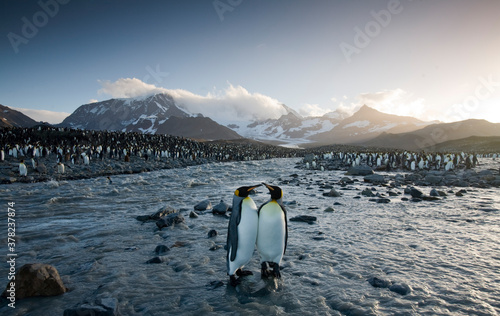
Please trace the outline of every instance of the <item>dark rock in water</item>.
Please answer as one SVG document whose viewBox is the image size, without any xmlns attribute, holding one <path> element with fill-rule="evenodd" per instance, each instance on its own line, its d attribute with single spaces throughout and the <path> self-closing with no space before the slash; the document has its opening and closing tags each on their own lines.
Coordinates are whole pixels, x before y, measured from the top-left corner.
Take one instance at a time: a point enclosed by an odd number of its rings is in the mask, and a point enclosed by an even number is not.
<svg viewBox="0 0 500 316">
<path fill-rule="evenodd" d="M 158 255 L 165 253 L 171 249 L 168 246 L 164 245 L 159 245 L 155 248 L 154 252 Z"/>
<path fill-rule="evenodd" d="M 405 197 L 401 198 L 402 201 L 409 201 L 409 199 Z"/>
<path fill-rule="evenodd" d="M 387 192 L 389 196 L 394 197 L 394 196 L 398 196 L 398 193 L 391 191 L 389 191 Z"/>
<path fill-rule="evenodd" d="M 364 189 L 361 193 L 361 195 L 369 197 L 374 197 L 375 195 L 371 190 L 367 188 L 368 189 Z"/>
<path fill-rule="evenodd" d="M 377 277 L 372 277 L 367 280 L 373 287 L 382 288 L 387 288 L 391 286 L 392 284 L 392 282 L 388 280 L 381 279 Z"/>
<path fill-rule="evenodd" d="M 351 167 L 346 174 L 349 175 L 359 176 L 363 176 L 370 175 L 374 173 L 371 167 L 364 165 L 362 166 Z"/>
<path fill-rule="evenodd" d="M 176 224 L 181 223 L 185 221 L 184 217 L 179 213 L 172 213 L 161 219 L 156 222 L 157 227 L 161 230 L 164 227 L 168 227 Z"/>
<path fill-rule="evenodd" d="M 431 196 L 423 195 L 419 198 L 426 201 L 436 201 L 441 199 L 435 196 Z"/>
<path fill-rule="evenodd" d="M 202 201 L 196 205 L 194 207 L 195 210 L 200 211 L 204 211 L 212 208 L 212 205 L 210 201 L 209 200 L 205 200 L 203 201 Z"/>
<path fill-rule="evenodd" d="M 223 248 L 223 246 L 221 245 L 215 245 L 211 247 L 210 246 L 209 250 L 213 251 L 217 250 L 221 248 Z"/>
<path fill-rule="evenodd" d="M 154 213 L 150 215 L 141 215 L 136 217 L 137 220 L 142 221 L 144 222 L 149 220 L 153 220 L 157 221 L 170 214 L 178 212 L 178 211 L 173 208 L 169 206 L 165 206 Z"/>
<path fill-rule="evenodd" d="M 436 189 L 433 189 L 431 190 L 429 195 L 433 197 L 435 197 L 440 196 Z"/>
<path fill-rule="evenodd" d="M 437 191 L 438 195 L 439 193 L 439 196 L 443 197 L 448 195 L 443 191 Z"/>
<path fill-rule="evenodd" d="M 390 203 L 391 200 L 387 198 L 379 198 L 377 199 L 369 199 L 369 201 L 379 203 Z"/>
<path fill-rule="evenodd" d="M 326 212 L 334 212 L 334 209 L 332 207 L 328 207 L 323 211 Z"/>
<path fill-rule="evenodd" d="M 412 197 L 411 202 L 420 202 L 423 200 L 420 198 L 413 198 Z"/>
<path fill-rule="evenodd" d="M 404 194 L 410 194 L 411 192 L 411 188 L 408 187 L 404 189 Z"/>
<path fill-rule="evenodd" d="M 189 244 L 186 242 L 181 241 L 177 241 L 170 247 L 173 248 L 179 248 L 187 246 Z"/>
<path fill-rule="evenodd" d="M 167 258 L 163 256 L 159 256 L 152 258 L 147 261 L 146 260 L 146 264 L 157 264 L 162 263 L 167 261 Z"/>
<path fill-rule="evenodd" d="M 419 190 L 415 188 L 410 188 L 410 195 L 415 198 L 420 198 L 423 194 L 424 193 Z"/>
<path fill-rule="evenodd" d="M 224 286 L 224 282 L 220 281 L 212 281 L 206 285 L 206 287 L 211 289 L 215 289 L 219 287 Z"/>
<path fill-rule="evenodd" d="M 404 284 L 394 284 L 389 287 L 389 290 L 396 293 L 403 295 L 407 295 L 407 294 L 411 293 L 412 290 L 411 287 L 406 284 L 402 283 Z"/>
<path fill-rule="evenodd" d="M 441 183 L 442 179 L 442 177 L 437 175 L 431 174 L 427 174 L 424 180 L 430 184 L 433 185 L 439 185 Z"/>
<path fill-rule="evenodd" d="M 110 316 L 117 316 L 121 314 L 118 310 L 118 301 L 114 298 L 99 298 L 92 302 L 83 302 L 80 306 L 73 308 L 64 310 L 63 316 Z"/>
<path fill-rule="evenodd" d="M 135 218 L 139 221 L 145 222 L 146 221 L 147 221 L 151 219 L 150 215 L 140 215 Z"/>
<path fill-rule="evenodd" d="M 309 224 L 311 224 L 317 220 L 318 219 L 314 216 L 304 215 L 299 215 L 301 216 L 297 216 L 290 219 L 290 221 L 301 222 L 305 222 Z"/>
<path fill-rule="evenodd" d="M 16 299 L 21 299 L 36 296 L 53 296 L 60 295 L 68 291 L 68 290 L 63 283 L 56 268 L 48 264 L 37 263 L 33 264 L 26 264 L 19 268 L 19 269 L 15 275 L 15 289 Z M 6 291 L 10 289 L 10 281 L 2 295 L 3 297 L 7 297 L 11 294 Z"/>
<path fill-rule="evenodd" d="M 229 208 L 229 205 L 221 200 L 219 204 L 217 204 L 214 208 L 213 206 L 212 213 L 215 215 L 225 215 Z"/>
<path fill-rule="evenodd" d="M 173 208 L 169 206 L 165 206 L 157 211 L 157 212 L 149 216 L 153 220 L 158 220 L 170 214 L 178 212 L 178 211 Z"/>
<path fill-rule="evenodd" d="M 315 237 L 314 237 L 311 239 L 319 241 L 327 239 L 325 238 L 327 237 L 317 236 Z"/>
<path fill-rule="evenodd" d="M 364 182 L 372 183 L 376 184 L 385 183 L 386 181 L 384 176 L 382 175 L 377 174 L 373 174 L 364 177 Z"/>
<path fill-rule="evenodd" d="M 330 192 L 326 193 L 323 193 L 323 196 L 334 197 L 340 197 L 341 195 L 341 193 L 340 193 L 334 189 L 331 189 Z"/>
<path fill-rule="evenodd" d="M 193 211 L 191 211 L 189 215 L 190 218 L 198 218 L 199 217 L 198 214 L 197 214 Z"/>
<path fill-rule="evenodd" d="M 218 235 L 218 232 L 215 230 L 213 229 L 208 232 L 208 237 L 210 238 L 214 237 Z"/>
</svg>

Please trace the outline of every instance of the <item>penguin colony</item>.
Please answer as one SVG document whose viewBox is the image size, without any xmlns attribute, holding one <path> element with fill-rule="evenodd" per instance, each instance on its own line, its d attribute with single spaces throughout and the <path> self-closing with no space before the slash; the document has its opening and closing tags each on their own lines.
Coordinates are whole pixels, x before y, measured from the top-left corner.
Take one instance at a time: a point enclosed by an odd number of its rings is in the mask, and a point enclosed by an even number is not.
<svg viewBox="0 0 500 316">
<path fill-rule="evenodd" d="M 424 169 L 431 170 L 453 170 L 457 168 L 474 168 L 480 157 L 500 157 L 499 153 L 480 154 L 476 153 L 425 153 L 421 152 L 372 150 L 343 145 L 338 145 L 305 150 L 237 141 L 201 142 L 177 136 L 131 132 L 79 130 L 41 125 L 30 128 L 13 127 L 0 129 L 0 163 L 12 161 L 19 165 L 21 159 L 32 162 L 25 165 L 27 172 L 19 172 L 21 179 L 34 170 L 41 176 L 53 170 L 59 175 L 66 174 L 71 165 L 88 165 L 95 161 L 103 161 L 116 160 L 126 162 L 139 159 L 146 161 L 177 161 L 177 166 L 206 163 L 212 161 L 232 161 L 255 160 L 274 158 L 308 157 L 305 168 L 318 170 L 347 169 L 353 166 L 365 164 L 377 170 L 401 170 L 416 171 Z M 64 172 L 57 164 L 65 164 Z"/>
<path fill-rule="evenodd" d="M 89 166 L 94 161 L 106 162 L 110 160 L 128 162 L 140 160 L 158 162 L 178 161 L 177 165 L 185 165 L 198 164 L 213 161 L 238 161 L 296 157 L 297 151 L 279 147 L 255 143 L 235 142 L 201 142 L 186 138 L 175 136 L 159 134 L 145 134 L 134 132 L 125 132 L 76 130 L 68 128 L 57 128 L 49 126 L 39 126 L 30 128 L 13 127 L 0 129 L 0 162 L 19 164 L 19 177 L 26 177 L 29 173 L 42 175 L 52 171 L 59 175 L 67 174 L 72 165 Z"/>
<path fill-rule="evenodd" d="M 243 186 L 234 191 L 232 211 L 228 226 L 227 245 L 227 272 L 229 276 L 231 285 L 236 286 L 240 281 L 236 276 L 240 277 L 254 274 L 250 271 L 241 270 L 251 260 L 256 246 L 260 256 L 261 268 L 261 277 L 266 278 L 270 276 L 277 278 L 281 278 L 280 265 L 282 258 L 285 253 L 288 237 L 287 214 L 282 202 L 283 193 L 281 188 L 263 183 L 255 186 Z M 270 200 L 262 205 L 258 209 L 255 203 L 249 196 L 252 191 L 262 185 L 266 186 L 271 195 Z"/>
</svg>

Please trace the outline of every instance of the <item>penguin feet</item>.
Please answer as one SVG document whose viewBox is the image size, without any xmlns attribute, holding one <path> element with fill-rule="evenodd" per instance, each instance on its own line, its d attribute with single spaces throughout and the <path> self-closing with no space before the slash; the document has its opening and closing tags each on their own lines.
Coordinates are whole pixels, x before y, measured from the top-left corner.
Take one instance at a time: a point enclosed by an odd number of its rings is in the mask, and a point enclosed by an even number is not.
<svg viewBox="0 0 500 316">
<path fill-rule="evenodd" d="M 234 287 L 236 287 L 241 281 L 238 279 L 237 279 L 235 275 L 230 275 L 230 279 L 229 284 Z"/>
<path fill-rule="evenodd" d="M 253 272 L 248 270 L 243 270 L 239 269 L 236 271 L 236 275 L 240 277 L 245 276 L 253 275 Z"/>
<path fill-rule="evenodd" d="M 280 268 L 279 264 L 275 263 L 274 262 L 271 266 L 273 267 L 273 276 L 276 278 L 281 278 Z"/>
<path fill-rule="evenodd" d="M 268 269 L 267 264 L 266 262 L 262 262 L 261 265 L 261 278 L 266 278 L 270 276 L 270 271 Z"/>
</svg>

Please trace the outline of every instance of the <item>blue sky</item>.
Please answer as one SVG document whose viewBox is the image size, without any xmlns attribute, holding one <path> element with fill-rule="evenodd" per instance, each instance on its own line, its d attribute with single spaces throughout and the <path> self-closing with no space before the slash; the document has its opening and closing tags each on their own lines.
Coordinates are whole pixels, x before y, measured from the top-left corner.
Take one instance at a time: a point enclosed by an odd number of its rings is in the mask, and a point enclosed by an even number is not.
<svg viewBox="0 0 500 316">
<path fill-rule="evenodd" d="M 28 1 L 8 0 L 0 2 L 0 103 L 14 108 L 71 113 L 82 104 L 116 97 L 133 96 L 134 86 L 165 89 L 183 93 L 184 100 L 199 97 L 217 102 L 229 98 L 238 106 L 238 98 L 261 100 L 263 96 L 278 103 L 283 103 L 305 115 L 318 115 L 339 109 L 351 112 L 364 103 L 382 111 L 400 115 L 412 115 L 425 120 L 454 121 L 471 118 L 483 118 L 493 122 L 500 122 L 500 0 L 467 1 L 463 0 L 423 1 L 416 0 L 322 1 L 209 0 L 205 1 L 102 1 L 54 0 Z M 59 116 L 49 112 L 55 122 Z M 36 117 L 41 112 L 28 112 Z"/>
</svg>

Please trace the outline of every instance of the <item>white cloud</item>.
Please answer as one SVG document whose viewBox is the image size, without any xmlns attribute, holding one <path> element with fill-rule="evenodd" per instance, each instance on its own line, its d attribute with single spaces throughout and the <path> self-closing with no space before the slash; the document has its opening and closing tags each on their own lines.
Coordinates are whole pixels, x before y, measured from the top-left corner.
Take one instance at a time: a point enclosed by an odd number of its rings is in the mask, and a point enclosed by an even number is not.
<svg viewBox="0 0 500 316">
<path fill-rule="evenodd" d="M 55 124 L 60 123 L 68 116 L 72 113 L 58 112 L 51 111 L 45 110 L 38 110 L 32 109 L 16 108 L 12 107 L 12 109 L 16 110 L 26 115 L 36 121 L 40 121 L 47 122 L 51 124 Z"/>
<path fill-rule="evenodd" d="M 297 111 L 304 117 L 318 117 L 323 115 L 331 111 L 332 110 L 322 108 L 317 104 L 305 104 Z"/>
<path fill-rule="evenodd" d="M 96 99 L 91 99 L 88 101 L 90 105 L 92 103 L 96 103 L 99 101 Z"/>
<path fill-rule="evenodd" d="M 232 122 L 245 121 L 262 120 L 272 118 L 278 118 L 286 112 L 279 101 L 268 96 L 258 93 L 251 93 L 243 87 L 230 85 L 223 91 L 215 91 L 204 96 L 195 94 L 189 91 L 180 89 L 171 90 L 145 83 L 136 78 L 121 78 L 114 82 L 106 81 L 99 81 L 103 88 L 98 91 L 99 94 L 107 94 L 115 98 L 133 98 L 155 93 L 168 93 L 173 97 L 177 105 L 187 110 L 192 113 L 200 113 L 224 124 Z"/>
<path fill-rule="evenodd" d="M 98 92 L 98 94 L 107 94 L 114 98 L 132 98 L 154 93 L 159 93 L 166 92 L 166 89 L 158 87 L 154 85 L 145 83 L 137 78 L 121 78 L 114 82 L 110 82 L 109 80 L 101 81 L 103 80 L 98 80 L 102 87 Z"/>
</svg>

